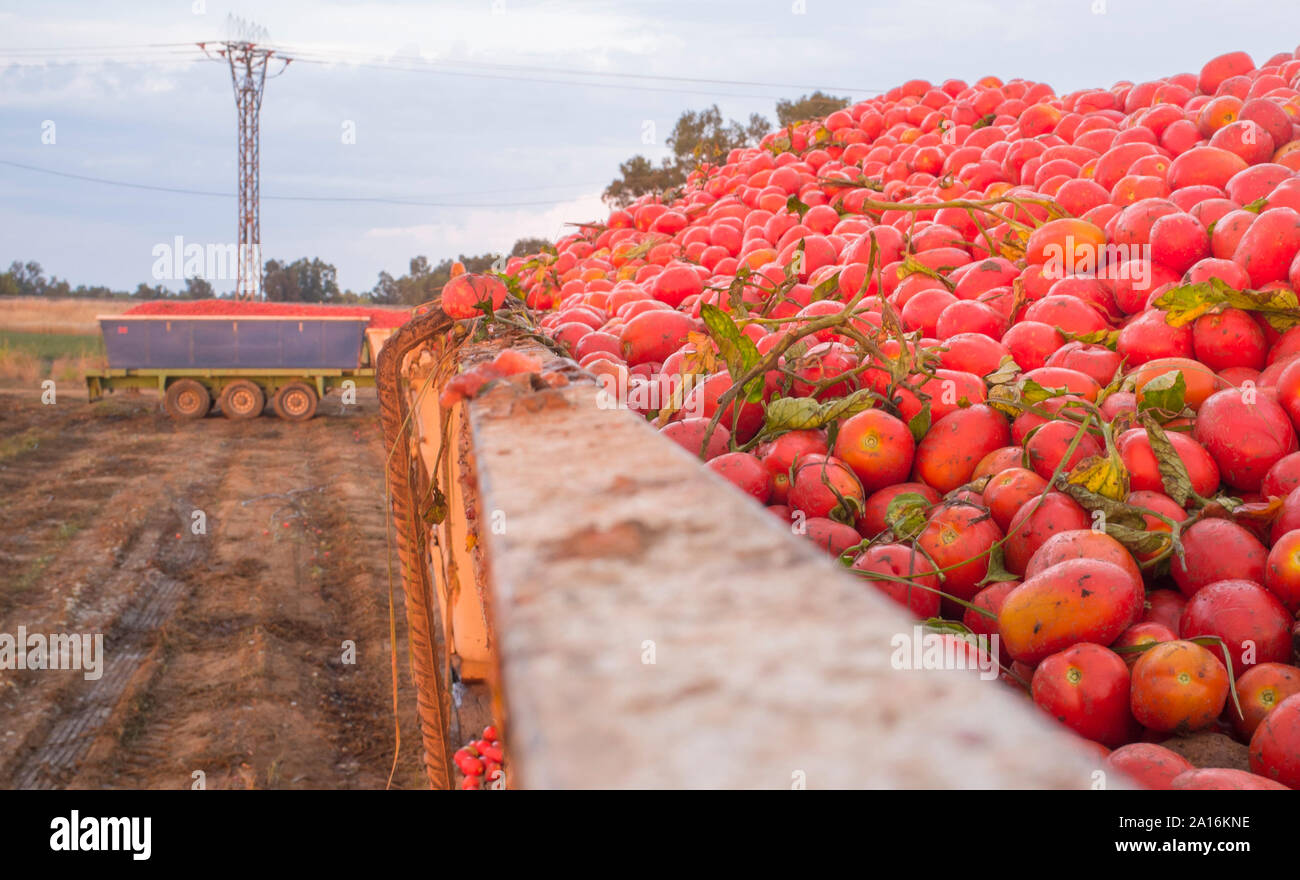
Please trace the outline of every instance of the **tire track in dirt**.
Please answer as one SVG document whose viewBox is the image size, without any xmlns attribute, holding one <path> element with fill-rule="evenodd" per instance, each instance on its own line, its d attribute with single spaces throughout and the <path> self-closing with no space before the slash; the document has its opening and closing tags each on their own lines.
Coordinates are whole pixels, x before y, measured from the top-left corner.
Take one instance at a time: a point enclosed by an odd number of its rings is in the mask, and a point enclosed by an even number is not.
<svg viewBox="0 0 1300 880">
<path fill-rule="evenodd" d="M 195 506 L 190 497 L 206 494 L 202 484 L 191 483 L 181 497 L 166 490 L 172 505 L 157 511 L 143 529 L 133 531 L 133 551 L 96 590 L 82 593 L 78 598 L 84 601 L 99 595 L 114 597 L 120 610 L 103 632 L 103 668 L 98 679 L 74 678 L 62 691 L 42 724 L 27 737 L 27 747 L 11 774 L 14 788 L 63 788 L 74 775 L 142 669 L 157 650 L 160 631 L 180 603 L 188 587 L 182 573 L 203 562 L 208 550 L 202 540 L 182 541 L 169 537 L 174 533 L 179 536 Z M 193 477 L 197 469 L 192 460 L 186 469 Z"/>
<path fill-rule="evenodd" d="M 74 410 L 60 421 L 37 409 L 27 420 L 67 444 L 9 473 L 0 469 L 0 486 L 16 490 L 16 506 L 0 505 L 0 526 L 11 522 L 21 533 L 0 540 L 32 543 L 32 559 L 51 554 L 49 532 L 76 515 L 86 520 L 28 590 L 0 609 L 1 632 L 38 621 L 45 631 L 103 631 L 106 663 L 100 680 L 85 683 L 79 673 L 42 674 L 0 687 L 0 718 L 11 710 L 27 720 L 0 723 L 17 734 L 0 740 L 13 757 L 0 770 L 0 786 L 190 788 L 195 771 L 204 771 L 207 787 L 383 787 L 394 759 L 381 452 L 371 398 L 342 418 L 330 412 L 300 426 L 264 419 L 238 423 L 216 418 L 179 426 L 139 408 L 118 419 L 92 418 Z M 394 783 L 398 788 L 423 786 L 398 588 L 397 605 L 404 744 Z M 48 486 L 51 505 L 39 528 L 24 519 Z M 188 534 L 192 509 L 206 512 L 207 536 Z M 343 662 L 343 641 L 355 643 L 356 663 Z M 97 498 L 78 500 L 76 474 Z M 96 449 L 93 457 L 77 456 L 76 449 Z M 20 571 L 32 563 L 7 561 Z"/>
</svg>

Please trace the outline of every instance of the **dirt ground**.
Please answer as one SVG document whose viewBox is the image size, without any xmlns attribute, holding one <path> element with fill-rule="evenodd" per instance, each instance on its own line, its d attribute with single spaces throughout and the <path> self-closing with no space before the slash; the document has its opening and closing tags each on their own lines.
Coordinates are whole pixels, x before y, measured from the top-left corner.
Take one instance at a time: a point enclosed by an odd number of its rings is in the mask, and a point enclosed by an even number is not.
<svg viewBox="0 0 1300 880">
<path fill-rule="evenodd" d="M 159 411 L 157 395 L 119 393 L 95 404 L 61 383 L 56 405 L 42 405 L 37 391 L 0 390 L 0 633 L 103 633 L 105 658 L 102 677 L 88 682 L 79 671 L 0 671 L 0 788 L 191 788 L 200 780 L 208 788 L 385 788 L 426 787 L 405 643 L 400 581 L 394 582 L 401 747 L 395 768 L 383 453 L 374 393 L 366 390 L 342 413 L 338 398 L 323 400 L 317 419 L 293 425 L 268 416 L 241 423 L 214 416 L 197 422 L 175 423 Z"/>
</svg>

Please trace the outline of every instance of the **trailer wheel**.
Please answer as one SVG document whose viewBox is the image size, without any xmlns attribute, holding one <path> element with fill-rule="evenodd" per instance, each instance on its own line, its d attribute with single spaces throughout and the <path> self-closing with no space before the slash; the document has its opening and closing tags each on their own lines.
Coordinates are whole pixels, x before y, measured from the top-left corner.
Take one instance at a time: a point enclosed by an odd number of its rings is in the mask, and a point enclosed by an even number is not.
<svg viewBox="0 0 1300 880">
<path fill-rule="evenodd" d="M 223 415 L 230 419 L 241 420 L 254 418 L 260 415 L 265 407 L 265 395 L 260 386 L 249 380 L 239 379 L 226 386 L 219 400 L 219 405 Z"/>
<path fill-rule="evenodd" d="M 203 418 L 210 411 L 212 400 L 209 391 L 202 383 L 191 379 L 180 379 L 170 384 L 167 388 L 164 400 L 164 408 L 172 418 L 189 420 Z"/>
<path fill-rule="evenodd" d="M 314 417 L 318 403 L 318 397 L 314 389 L 302 382 L 293 382 L 283 387 L 272 399 L 272 408 L 280 418 L 290 421 L 307 421 Z"/>
</svg>

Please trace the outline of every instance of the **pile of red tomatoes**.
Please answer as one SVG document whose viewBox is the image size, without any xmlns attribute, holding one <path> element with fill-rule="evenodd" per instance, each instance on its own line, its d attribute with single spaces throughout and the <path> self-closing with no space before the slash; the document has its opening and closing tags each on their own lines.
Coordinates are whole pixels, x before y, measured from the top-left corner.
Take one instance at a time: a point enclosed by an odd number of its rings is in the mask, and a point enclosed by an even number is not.
<svg viewBox="0 0 1300 880">
<path fill-rule="evenodd" d="M 638 200 L 531 257 L 512 259 L 501 279 L 540 316 L 539 326 L 615 396 L 857 576 L 925 621 L 995 652 L 1003 678 L 1106 755 L 1107 762 L 1155 788 L 1300 787 L 1300 675 L 1295 652 L 1300 573 L 1300 52 L 1283 52 L 1260 63 L 1236 51 L 1211 60 L 1199 72 L 1058 95 L 1046 84 L 1021 80 L 913 81 L 828 116 L 789 127 L 692 174 L 681 192 Z M 1195 768 L 1159 742 L 1198 731 L 1218 731 L 1249 748 L 1249 769 Z"/>
</svg>

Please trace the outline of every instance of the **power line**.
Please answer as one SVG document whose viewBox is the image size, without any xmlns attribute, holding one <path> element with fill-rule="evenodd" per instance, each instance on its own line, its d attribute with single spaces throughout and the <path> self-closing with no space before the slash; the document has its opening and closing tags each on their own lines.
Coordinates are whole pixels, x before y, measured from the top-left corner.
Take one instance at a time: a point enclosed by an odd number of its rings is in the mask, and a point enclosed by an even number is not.
<svg viewBox="0 0 1300 880">
<path fill-rule="evenodd" d="M 185 51 L 161 51 L 151 54 L 134 53 L 130 55 L 107 55 L 99 56 L 89 55 L 73 57 L 40 57 L 34 56 L 6 57 L 0 56 L 0 69 L 10 67 L 60 67 L 82 65 L 124 64 L 129 65 L 179 63 L 189 63 L 204 60 L 201 56 Z"/>
<path fill-rule="evenodd" d="M 666 86 L 641 86 L 629 84 L 572 79 L 555 79 L 532 76 L 453 70 L 385 63 L 375 63 L 285 54 L 281 59 L 296 63 L 329 67 L 348 67 L 480 79 L 608 89 L 623 91 L 653 92 L 696 95 L 714 98 L 731 98 L 770 101 L 779 100 L 778 96 L 699 89 L 689 89 Z M 178 51 L 149 56 L 145 55 L 91 57 L 41 58 L 33 56 L 14 58 L 0 57 L 0 67 L 64 67 L 115 63 L 127 65 L 175 63 L 179 64 L 213 60 L 202 56 Z"/>
<path fill-rule="evenodd" d="M 462 77 L 589 87 L 704 95 L 708 96 L 776 100 L 776 96 L 719 92 L 708 90 L 676 88 L 664 85 L 622 85 L 607 80 L 718 85 L 727 87 L 839 92 L 871 94 L 882 90 L 856 87 L 796 84 L 659 74 L 648 74 L 476 61 L 465 59 L 423 59 L 278 44 L 265 45 L 297 62 L 327 66 L 344 65 L 363 68 L 427 73 Z M 190 52 L 176 50 L 197 48 L 201 42 L 218 43 L 214 40 L 188 43 L 157 43 L 134 46 L 97 46 L 0 49 L 0 60 L 43 61 L 45 56 L 55 55 L 51 60 L 64 63 L 95 63 L 87 53 L 136 52 L 134 60 L 110 54 L 104 58 L 131 63 L 138 59 L 153 61 L 172 55 L 183 56 Z M 538 78 L 537 74 L 547 77 L 578 77 L 583 79 Z M 511 75 L 499 71 L 515 71 L 522 75 Z M 152 50 L 154 55 L 140 54 L 143 50 Z M 158 54 L 159 49 L 173 50 Z"/>
<path fill-rule="evenodd" d="M 749 94 L 740 94 L 710 90 L 697 90 L 668 87 L 642 86 L 591 81 L 550 79 L 531 76 L 520 76 L 416 67 L 408 67 L 395 65 L 308 58 L 301 56 L 290 56 L 297 63 L 333 66 L 344 64 L 349 66 L 437 75 L 571 86 L 613 89 L 623 91 L 640 91 L 700 95 L 711 97 L 726 97 L 772 101 L 778 100 L 778 96 Z"/>
<path fill-rule="evenodd" d="M 192 48 L 196 46 L 196 41 L 170 43 L 154 43 L 130 45 L 102 46 L 31 47 L 0 47 L 0 54 L 23 53 L 46 53 L 114 51 L 137 51 L 143 49 L 186 47 Z"/>
<path fill-rule="evenodd" d="M 318 58 L 339 59 L 344 63 L 352 63 L 347 59 L 359 59 L 371 62 L 397 62 L 418 64 L 431 67 L 448 66 L 487 69 L 501 69 L 550 74 L 629 79 L 650 80 L 780 89 L 842 91 L 865 93 L 875 93 L 883 90 L 855 87 L 794 84 L 667 75 L 588 70 L 511 64 L 454 59 L 405 58 L 401 56 L 389 57 L 335 50 L 319 50 L 304 46 L 277 46 L 276 48 L 296 57 L 310 55 Z"/>
<path fill-rule="evenodd" d="M 545 201 L 498 203 L 468 203 L 395 199 L 382 197 L 285 196 L 261 195 L 262 200 L 335 203 L 370 203 L 425 207 L 500 208 L 546 206 L 558 204 L 569 199 L 556 199 Z M 126 188 L 208 197 L 235 198 L 235 193 L 172 187 L 108 179 L 51 169 L 0 159 L 0 164 L 29 171 L 66 178 Z M 503 190 L 477 191 L 483 194 L 488 194 L 573 187 L 601 186 L 598 184 L 564 184 Z M 440 194 L 439 198 L 476 194 L 472 192 Z"/>
</svg>

